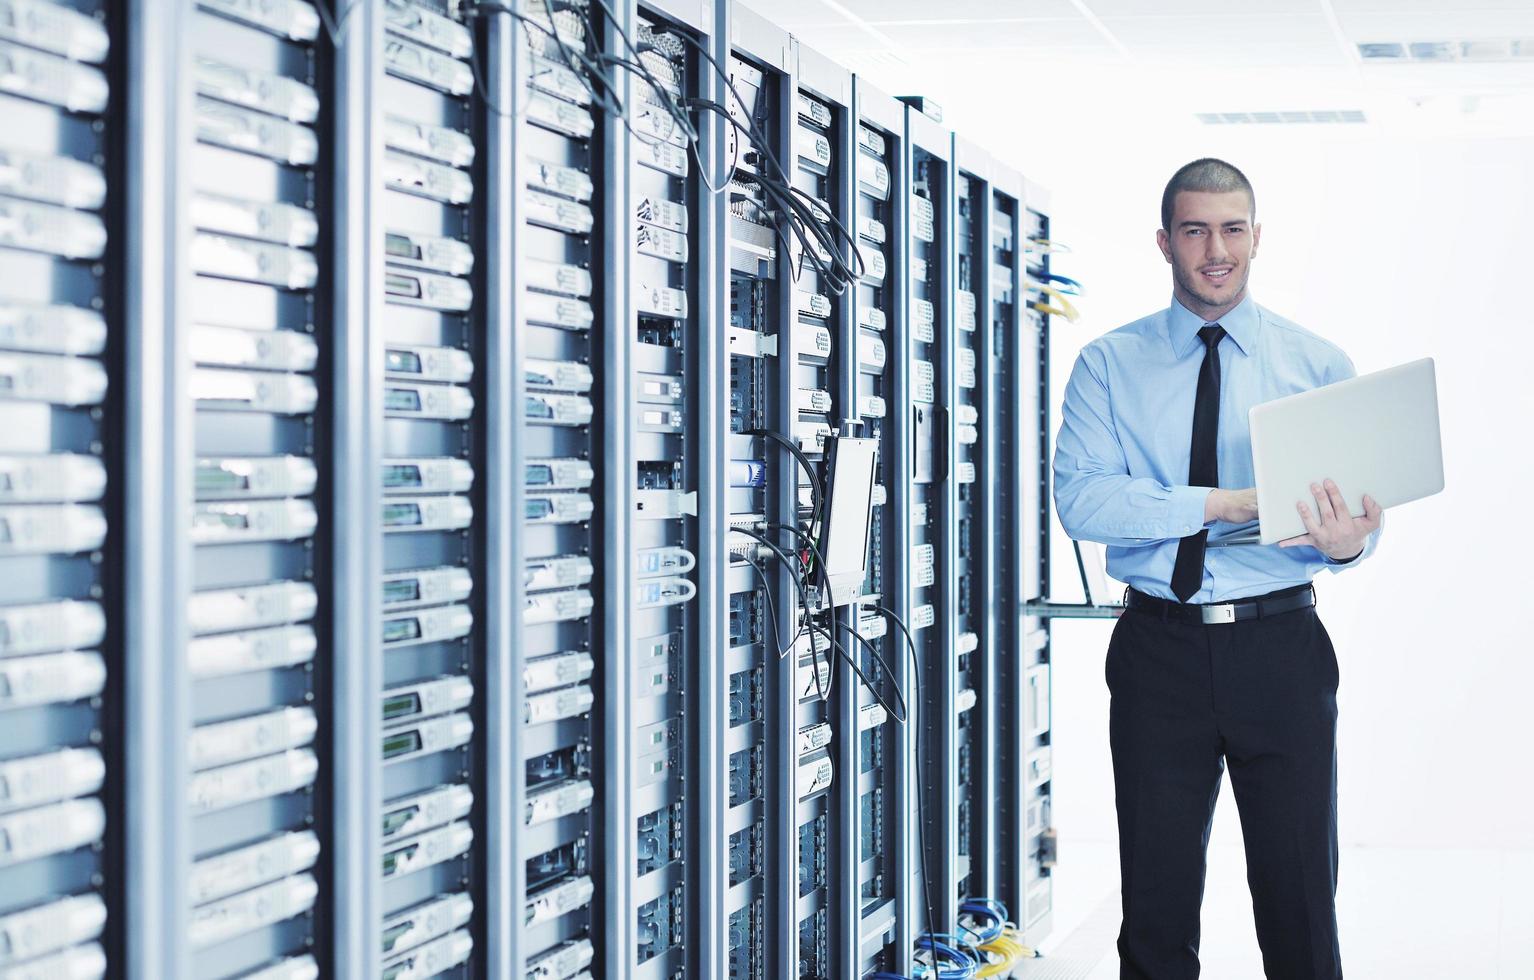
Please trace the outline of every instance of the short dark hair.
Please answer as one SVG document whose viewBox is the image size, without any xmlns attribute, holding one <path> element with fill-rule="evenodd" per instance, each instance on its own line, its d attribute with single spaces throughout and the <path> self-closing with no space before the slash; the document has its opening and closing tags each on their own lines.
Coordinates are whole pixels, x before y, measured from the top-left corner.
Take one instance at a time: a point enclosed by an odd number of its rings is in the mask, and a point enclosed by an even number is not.
<svg viewBox="0 0 1534 980">
<path fill-rule="evenodd" d="M 1249 180 L 1236 166 L 1216 158 L 1201 158 L 1185 165 L 1177 170 L 1167 184 L 1162 197 L 1161 216 L 1163 229 L 1170 233 L 1176 194 L 1183 191 L 1214 193 L 1245 191 L 1251 202 L 1251 215 L 1255 221 L 1255 193 Z"/>
</svg>

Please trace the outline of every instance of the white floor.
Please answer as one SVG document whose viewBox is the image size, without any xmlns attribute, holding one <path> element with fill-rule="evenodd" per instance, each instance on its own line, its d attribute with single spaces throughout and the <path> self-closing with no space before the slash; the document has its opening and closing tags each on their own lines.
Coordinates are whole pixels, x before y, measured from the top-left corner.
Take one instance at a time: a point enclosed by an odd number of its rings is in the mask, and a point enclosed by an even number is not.
<svg viewBox="0 0 1534 980">
<path fill-rule="evenodd" d="M 1356 980 L 1534 980 L 1534 851 L 1390 849 L 1345 846 L 1340 857 L 1338 911 L 1345 975 Z M 1211 842 L 1203 915 L 1201 959 L 1207 980 L 1261 980 L 1263 973 L 1253 925 L 1241 844 L 1237 842 Z M 1116 843 L 1062 840 L 1055 880 L 1056 923 L 1051 938 L 1040 945 L 1045 955 L 1066 942 L 1075 928 L 1118 891 Z M 1110 940 L 1085 980 L 1117 980 L 1119 966 Z"/>
</svg>

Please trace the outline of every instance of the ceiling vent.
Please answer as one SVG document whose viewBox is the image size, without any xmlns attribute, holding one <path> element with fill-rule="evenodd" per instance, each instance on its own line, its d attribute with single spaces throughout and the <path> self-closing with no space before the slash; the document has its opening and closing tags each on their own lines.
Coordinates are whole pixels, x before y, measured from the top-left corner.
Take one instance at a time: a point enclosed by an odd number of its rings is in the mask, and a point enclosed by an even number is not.
<svg viewBox="0 0 1534 980">
<path fill-rule="evenodd" d="M 1368 122 L 1363 110 L 1350 109 L 1346 110 L 1309 110 L 1197 113 L 1195 118 L 1207 125 L 1337 124 L 1362 124 Z"/>
<path fill-rule="evenodd" d="M 1534 61 L 1534 38 L 1495 38 L 1464 40 L 1425 40 L 1401 42 L 1370 42 L 1357 44 L 1360 57 L 1367 63 L 1429 63 Z"/>
</svg>

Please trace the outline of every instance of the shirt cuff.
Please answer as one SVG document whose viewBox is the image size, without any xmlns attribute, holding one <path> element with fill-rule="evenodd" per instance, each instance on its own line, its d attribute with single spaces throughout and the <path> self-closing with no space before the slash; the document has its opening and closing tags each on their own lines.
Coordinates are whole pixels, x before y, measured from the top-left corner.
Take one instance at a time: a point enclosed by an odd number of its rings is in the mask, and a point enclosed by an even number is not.
<svg viewBox="0 0 1534 980">
<path fill-rule="evenodd" d="M 1323 558 L 1328 565 L 1339 567 L 1343 567 L 1351 565 L 1359 561 L 1367 550 L 1367 543 L 1364 548 L 1354 556 L 1348 559 L 1342 560 L 1336 560 L 1322 552 Z"/>
<path fill-rule="evenodd" d="M 1207 527 L 1204 517 L 1207 499 L 1213 488 L 1189 486 L 1172 486 L 1169 501 L 1169 537 L 1183 537 L 1195 534 Z"/>
</svg>

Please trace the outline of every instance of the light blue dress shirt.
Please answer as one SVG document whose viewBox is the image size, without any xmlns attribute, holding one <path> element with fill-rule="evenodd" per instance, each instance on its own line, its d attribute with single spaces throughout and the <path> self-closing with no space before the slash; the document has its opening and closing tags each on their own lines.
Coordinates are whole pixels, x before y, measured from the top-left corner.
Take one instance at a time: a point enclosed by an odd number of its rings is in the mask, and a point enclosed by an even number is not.
<svg viewBox="0 0 1534 980">
<path fill-rule="evenodd" d="M 1082 349 L 1067 385 L 1053 466 L 1055 502 L 1062 526 L 1071 537 L 1106 543 L 1108 574 L 1145 593 L 1176 601 L 1170 582 L 1180 539 L 1208 526 L 1214 536 L 1234 529 L 1233 524 L 1203 522 L 1208 487 L 1188 486 L 1194 400 L 1205 348 L 1197 333 L 1206 323 L 1174 299 L 1171 307 L 1099 337 Z M 1218 321 L 1228 335 L 1220 342 L 1221 384 L 1217 455 L 1220 487 L 1235 490 L 1255 486 L 1247 412 L 1253 405 L 1355 376 L 1351 360 L 1336 345 L 1257 305 L 1249 296 Z M 1307 583 L 1324 566 L 1336 571 L 1361 561 L 1375 550 L 1379 530 L 1370 535 L 1362 555 L 1349 562 L 1333 562 L 1313 546 L 1244 545 L 1207 549 L 1201 589 L 1188 600 L 1194 603 L 1220 602 Z"/>
</svg>

